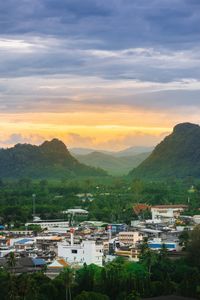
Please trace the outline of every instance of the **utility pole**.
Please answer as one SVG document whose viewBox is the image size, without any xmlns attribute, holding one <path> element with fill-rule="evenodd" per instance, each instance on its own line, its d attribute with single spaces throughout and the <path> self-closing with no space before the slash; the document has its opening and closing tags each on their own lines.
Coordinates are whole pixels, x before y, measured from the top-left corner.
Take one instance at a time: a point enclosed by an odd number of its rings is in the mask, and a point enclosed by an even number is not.
<svg viewBox="0 0 200 300">
<path fill-rule="evenodd" d="M 33 208 L 33 222 L 35 218 L 35 216 L 36 211 L 35 204 L 36 194 L 32 194 Z"/>
</svg>

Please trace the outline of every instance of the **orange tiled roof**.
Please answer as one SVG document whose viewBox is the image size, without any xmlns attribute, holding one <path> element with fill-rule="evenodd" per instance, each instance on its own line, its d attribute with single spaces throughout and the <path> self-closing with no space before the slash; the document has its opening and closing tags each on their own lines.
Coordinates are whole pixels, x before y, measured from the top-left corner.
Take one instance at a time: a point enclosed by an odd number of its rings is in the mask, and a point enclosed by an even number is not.
<svg viewBox="0 0 200 300">
<path fill-rule="evenodd" d="M 137 204 L 133 206 L 133 209 L 136 214 L 138 214 L 143 211 L 150 209 L 150 206 L 146 204 L 144 204 L 140 203 L 142 204 Z"/>
</svg>

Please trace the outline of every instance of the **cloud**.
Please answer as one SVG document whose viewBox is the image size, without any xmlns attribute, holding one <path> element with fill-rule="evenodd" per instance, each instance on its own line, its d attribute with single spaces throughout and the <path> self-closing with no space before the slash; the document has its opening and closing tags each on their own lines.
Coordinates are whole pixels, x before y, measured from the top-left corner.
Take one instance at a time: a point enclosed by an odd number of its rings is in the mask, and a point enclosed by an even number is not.
<svg viewBox="0 0 200 300">
<path fill-rule="evenodd" d="M 9 147 L 19 143 L 27 143 L 40 144 L 44 139 L 45 138 L 37 134 L 33 134 L 27 135 L 26 136 L 19 133 L 14 133 L 6 137 L 3 137 L 3 135 L 1 135 L 0 144 L 3 147 Z"/>
<path fill-rule="evenodd" d="M 29 118 L 29 114 L 51 113 L 56 115 L 45 125 L 50 128 L 56 117 L 61 124 L 58 114 L 67 113 L 70 120 L 62 119 L 62 125 L 75 123 L 78 118 L 86 122 L 90 121 L 101 125 L 124 126 L 137 121 L 141 127 L 148 120 L 149 124 L 162 127 L 162 121 L 167 127 L 175 121 L 185 119 L 199 120 L 200 104 L 200 29 L 199 25 L 200 17 L 200 2 L 196 0 L 108 0 L 67 0 L 63 1 L 51 0 L 9 0 L 0 2 L 0 112 L 8 117 L 8 126 L 10 114 L 22 114 L 21 120 Z M 70 142 L 82 145 L 98 143 L 98 138 L 81 133 L 73 132 L 65 136 Z M 119 142 L 125 146 L 129 140 L 134 143 L 134 136 L 122 135 L 121 141 L 119 135 L 115 134 Z M 7 142 L 30 139 L 29 134 L 7 138 Z M 137 135 L 137 140 L 142 143 L 146 139 L 148 143 L 155 141 L 154 137 Z M 96 117 L 101 111 L 102 117 L 90 120 L 84 120 L 84 115 L 91 115 L 92 111 Z M 116 141 L 107 137 L 107 147 Z M 129 110 L 130 120 L 122 115 Z M 43 120 L 37 120 L 39 129 Z M 24 122 L 22 126 L 27 127 L 28 122 Z"/>
<path fill-rule="evenodd" d="M 14 112 L 18 113 L 35 112 L 56 112 L 54 113 L 72 112 L 97 111 L 102 110 L 102 112 L 109 110 L 110 112 L 118 110 L 140 110 L 163 111 L 172 113 L 176 109 L 182 112 L 190 107 L 192 109 L 199 109 L 200 89 L 200 80 L 190 78 L 188 79 L 184 78 L 180 80 L 168 82 L 158 82 L 124 79 L 107 79 L 91 76 L 76 75 L 72 76 L 60 75 L 56 75 L 41 77 L 35 76 L 5 79 L 0 79 L 0 105 L 1 113 L 5 113 Z"/>
<path fill-rule="evenodd" d="M 153 146 L 157 144 L 161 139 L 169 133 L 167 132 L 155 134 L 145 133 L 141 131 L 133 131 L 132 133 L 126 134 L 116 134 L 116 136 L 112 138 L 106 138 L 102 140 L 98 140 L 94 135 L 88 136 L 71 132 L 68 132 L 67 135 L 59 137 L 69 147 L 90 147 L 94 149 L 112 149 L 118 150 L 126 148 L 130 146 L 139 146 L 144 145 Z M 16 133 L 5 136 L 1 133 L 0 140 L 0 144 L 3 148 L 12 146 L 19 143 L 26 143 L 39 145 L 48 139 L 49 140 L 55 137 L 53 134 L 51 136 L 45 137 L 41 135 L 37 134 L 27 134 Z"/>
<path fill-rule="evenodd" d="M 178 46 L 179 43 L 186 44 L 199 34 L 199 1 L 177 0 L 164 0 L 160 1 L 156 0 L 149 1 L 143 0 L 112 0 L 108 1 L 96 0 L 71 0 L 61 1 L 51 0 L 47 1 L 43 0 L 21 0 L 20 2 L 16 0 L 8 0 L 0 3 L 0 26 L 2 34 L 14 34 L 36 32 L 40 34 L 81 36 L 93 38 L 96 36 L 107 44 L 120 48 L 126 44 L 128 45 L 136 43 L 143 45 L 148 43 L 169 44 L 171 40 Z"/>
<path fill-rule="evenodd" d="M 68 133 L 66 139 L 66 145 L 67 143 L 70 147 L 74 146 L 78 147 L 82 147 L 90 145 L 90 146 L 95 144 L 95 138 L 90 136 L 81 136 L 80 134 L 74 133 Z"/>
<path fill-rule="evenodd" d="M 124 149 L 131 146 L 144 146 L 142 145 L 149 146 L 154 146 L 158 144 L 165 136 L 169 134 L 169 132 L 165 132 L 161 134 L 151 134 L 145 133 L 141 131 L 136 131 L 129 134 L 122 135 L 118 135 L 113 138 L 105 140 L 105 141 L 100 144 L 97 143 L 96 146 L 97 148 L 106 149 L 116 149 L 114 150 Z"/>
<path fill-rule="evenodd" d="M 43 0 L 23 0 L 19 1 L 15 0 L 8 0 L 0 3 L 0 34 L 5 35 L 20 35 L 51 36 L 63 38 L 80 38 L 93 41 L 97 39 L 103 42 L 101 46 L 103 50 L 112 49 L 123 49 L 148 46 L 162 46 L 175 49 L 191 48 L 191 45 L 198 44 L 198 39 L 200 31 L 199 26 L 200 11 L 199 9 L 200 5 L 198 1 L 178 0 L 154 0 L 150 1 L 142 0 L 113 0 L 107 1 L 103 0 L 71 0 L 61 1 L 51 0 L 47 1 Z"/>
</svg>

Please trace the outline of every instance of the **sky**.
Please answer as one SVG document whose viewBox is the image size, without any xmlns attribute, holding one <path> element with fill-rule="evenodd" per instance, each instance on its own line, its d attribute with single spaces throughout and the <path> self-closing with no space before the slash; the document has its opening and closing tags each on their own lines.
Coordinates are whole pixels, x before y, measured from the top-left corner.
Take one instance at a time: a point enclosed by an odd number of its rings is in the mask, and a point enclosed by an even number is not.
<svg viewBox="0 0 200 300">
<path fill-rule="evenodd" d="M 69 148 L 78 147 L 113 150 L 119 150 L 132 146 L 154 146 L 170 133 L 175 124 L 183 122 L 200 123 L 200 0 L 51 0 L 7 0 L 0 3 L 0 147 L 9 147 L 17 143 L 29 143 L 40 144 L 46 139 L 61 138 Z"/>
</svg>

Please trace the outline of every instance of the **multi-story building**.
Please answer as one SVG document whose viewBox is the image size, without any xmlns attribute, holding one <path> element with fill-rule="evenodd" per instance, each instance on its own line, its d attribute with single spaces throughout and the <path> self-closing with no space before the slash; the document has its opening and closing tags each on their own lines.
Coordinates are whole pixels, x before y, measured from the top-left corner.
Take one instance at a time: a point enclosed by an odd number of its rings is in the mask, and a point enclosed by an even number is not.
<svg viewBox="0 0 200 300">
<path fill-rule="evenodd" d="M 172 222 L 177 218 L 180 216 L 181 212 L 182 212 L 187 209 L 188 206 L 186 205 L 158 205 L 151 207 L 152 219 L 152 220 L 156 221 L 157 220 L 167 221 Z"/>
<path fill-rule="evenodd" d="M 88 240 L 84 241 L 80 244 L 75 244 L 71 243 L 69 246 L 66 242 L 58 244 L 58 257 L 64 258 L 68 263 L 73 264 L 82 265 L 85 263 L 89 265 L 90 264 L 95 264 L 101 266 L 102 266 L 103 250 L 103 245 L 98 245 L 94 242 L 96 241 L 94 241 Z"/>
<path fill-rule="evenodd" d="M 124 244 L 125 245 L 134 245 L 138 242 L 142 240 L 142 234 L 140 232 L 136 231 L 130 231 L 126 232 L 120 232 L 119 235 L 119 242 Z"/>
</svg>

